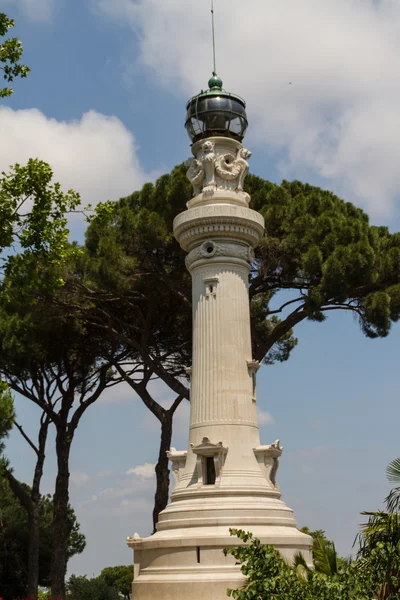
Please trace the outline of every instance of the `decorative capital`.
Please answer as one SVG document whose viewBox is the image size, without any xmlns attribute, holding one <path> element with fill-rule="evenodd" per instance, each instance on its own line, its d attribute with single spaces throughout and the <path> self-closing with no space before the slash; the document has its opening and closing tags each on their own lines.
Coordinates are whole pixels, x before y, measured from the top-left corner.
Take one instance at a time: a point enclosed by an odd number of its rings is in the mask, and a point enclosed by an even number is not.
<svg viewBox="0 0 400 600">
<path fill-rule="evenodd" d="M 248 204 L 250 197 L 243 192 L 245 178 L 249 170 L 248 160 L 251 156 L 251 152 L 243 147 L 240 143 L 232 139 L 215 137 L 194 144 L 193 149 L 194 157 L 189 158 L 186 162 L 187 169 L 187 176 L 193 187 L 193 195 L 197 196 L 201 194 L 206 197 L 212 196 L 216 190 L 229 190 L 243 196 Z"/>
</svg>

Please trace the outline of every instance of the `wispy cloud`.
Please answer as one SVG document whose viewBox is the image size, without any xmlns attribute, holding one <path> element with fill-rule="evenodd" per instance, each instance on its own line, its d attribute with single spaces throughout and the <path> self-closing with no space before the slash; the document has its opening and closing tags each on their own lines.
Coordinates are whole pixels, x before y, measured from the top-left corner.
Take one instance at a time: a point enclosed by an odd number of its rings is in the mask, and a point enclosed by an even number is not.
<svg viewBox="0 0 400 600">
<path fill-rule="evenodd" d="M 75 471 L 70 473 L 70 482 L 77 487 L 79 487 L 83 486 L 87 484 L 90 478 L 88 474 L 79 471 Z"/>
<path fill-rule="evenodd" d="M 391 0 L 354 2 L 345 0 L 285 0 L 278 2 L 271 0 L 219 0 L 216 14 L 220 69 L 227 89 L 246 96 L 253 135 L 270 151 L 280 157 L 280 171 L 286 177 L 313 178 L 366 207 L 376 218 L 387 219 L 391 214 L 400 197 L 400 173 L 397 162 L 400 151 L 398 98 L 400 94 L 400 80 L 395 75 L 400 70 L 400 3 Z M 139 65 L 154 74 L 153 81 L 179 95 L 197 93 L 207 80 L 211 70 L 209 13 L 201 2 L 192 2 L 189 11 L 185 0 L 91 0 L 91 5 L 97 14 L 131 28 L 140 44 Z M 228 14 L 229 27 L 223 26 Z"/>
<path fill-rule="evenodd" d="M 113 473 L 113 471 L 109 469 L 105 469 L 103 470 L 99 470 L 101 471 L 97 472 L 96 477 L 101 478 L 106 477 L 110 477 Z"/>
<path fill-rule="evenodd" d="M 11 6 L 16 6 L 21 12 L 25 16 L 29 19 L 33 21 L 50 21 L 53 13 L 54 5 L 54 0 L 3 0 L 3 4 L 7 4 Z"/>
<path fill-rule="evenodd" d="M 149 479 L 154 477 L 155 475 L 155 464 L 147 463 L 143 465 L 136 466 L 131 468 L 126 471 L 126 474 L 129 475 L 133 474 L 141 478 L 145 479 Z"/>
<path fill-rule="evenodd" d="M 258 408 L 257 411 L 259 425 L 272 425 L 276 423 L 276 422 L 272 415 L 268 412 Z"/>
</svg>

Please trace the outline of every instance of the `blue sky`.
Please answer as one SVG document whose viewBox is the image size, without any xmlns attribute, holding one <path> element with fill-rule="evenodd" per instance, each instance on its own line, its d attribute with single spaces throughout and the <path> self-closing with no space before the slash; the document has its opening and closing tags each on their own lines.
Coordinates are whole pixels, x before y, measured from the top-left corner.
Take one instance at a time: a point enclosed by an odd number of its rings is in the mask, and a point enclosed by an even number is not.
<svg viewBox="0 0 400 600">
<path fill-rule="evenodd" d="M 14 96 L 0 103 L 0 171 L 36 155 L 52 164 L 58 181 L 81 192 L 84 204 L 125 196 L 189 156 L 189 142 L 184 131 L 185 101 L 205 85 L 211 70 L 209 7 L 207 0 L 21 0 L 2 0 L 0 7 L 17 21 L 15 33 L 24 41 L 24 60 L 33 70 L 27 79 L 16 83 Z M 400 9 L 396 1 L 314 0 L 249 0 L 216 0 L 219 70 L 226 88 L 247 98 L 250 127 L 245 143 L 252 151 L 251 172 L 273 181 L 296 178 L 331 189 L 370 212 L 372 221 L 399 230 L 399 125 Z M 285 448 L 278 477 L 284 500 L 294 509 L 299 524 L 325 529 L 343 554 L 350 554 L 361 512 L 379 507 L 388 489 L 384 474 L 386 465 L 400 454 L 399 421 L 400 374 L 399 361 L 400 326 L 394 326 L 388 339 L 368 341 L 350 315 L 334 314 L 324 324 L 302 323 L 296 331 L 300 341 L 289 362 L 260 370 L 258 386 L 262 443 L 280 439 Z M 94 575 L 111 564 L 128 564 L 133 559 L 124 539 L 138 530 L 142 537 L 150 533 L 154 480 L 151 469 L 157 454 L 158 424 L 129 389 L 122 386 L 106 393 L 85 415 L 76 434 L 71 459 L 71 498 L 89 545 L 81 556 L 70 560 L 69 573 Z M 17 476 L 29 483 L 32 477 L 33 457 L 30 449 L 15 431 L 6 446 Z M 183 406 L 176 417 L 174 446 L 184 450 L 187 444 L 188 406 Z M 39 413 L 23 399 L 17 399 L 18 418 L 33 436 Z M 50 442 L 42 492 L 54 492 L 55 456 Z M 169 391 L 157 385 L 153 391 L 162 403 L 170 401 Z M 74 220 L 72 235 L 81 240 L 84 225 Z"/>
</svg>

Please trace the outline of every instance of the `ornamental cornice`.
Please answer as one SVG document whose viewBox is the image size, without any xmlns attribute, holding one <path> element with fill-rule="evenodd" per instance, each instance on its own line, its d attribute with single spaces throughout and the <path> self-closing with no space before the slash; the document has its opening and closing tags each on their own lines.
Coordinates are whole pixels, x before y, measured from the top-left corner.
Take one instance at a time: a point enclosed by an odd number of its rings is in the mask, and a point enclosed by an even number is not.
<svg viewBox="0 0 400 600">
<path fill-rule="evenodd" d="M 232 243 L 209 240 L 205 240 L 201 245 L 192 249 L 186 258 L 186 267 L 189 269 L 193 263 L 199 260 L 221 257 L 226 257 L 240 259 L 250 264 L 254 261 L 255 254 L 253 249 L 249 244 L 244 245 L 239 243 Z"/>
<path fill-rule="evenodd" d="M 257 245 L 264 232 L 264 219 L 261 214 L 251 209 L 227 204 L 219 204 L 215 205 L 200 206 L 196 208 L 189 209 L 178 215 L 174 220 L 174 235 L 184 250 L 188 250 L 195 242 L 204 237 L 204 234 L 210 234 L 214 233 L 221 237 L 233 237 L 249 243 L 253 246 Z"/>
</svg>

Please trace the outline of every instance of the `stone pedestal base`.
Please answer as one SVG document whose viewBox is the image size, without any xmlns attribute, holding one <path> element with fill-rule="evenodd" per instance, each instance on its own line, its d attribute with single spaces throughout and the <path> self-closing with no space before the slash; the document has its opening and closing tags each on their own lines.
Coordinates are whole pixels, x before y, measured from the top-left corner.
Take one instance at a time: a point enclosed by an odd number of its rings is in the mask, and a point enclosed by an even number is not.
<svg viewBox="0 0 400 600">
<path fill-rule="evenodd" d="M 228 588 L 236 589 L 245 582 L 243 576 L 233 557 L 224 555 L 223 549 L 229 546 L 241 544 L 240 540 L 229 535 L 229 527 L 196 528 L 191 531 L 178 529 L 173 532 L 159 532 L 149 538 L 131 544 L 135 551 L 135 575 L 133 583 L 133 600 L 223 600 L 227 597 L 226 592 Z M 301 552 L 311 567 L 312 561 L 310 548 L 311 538 L 292 527 L 267 526 L 261 527 L 246 527 L 264 543 L 275 545 L 284 557 L 291 561 L 297 552 Z"/>
</svg>

